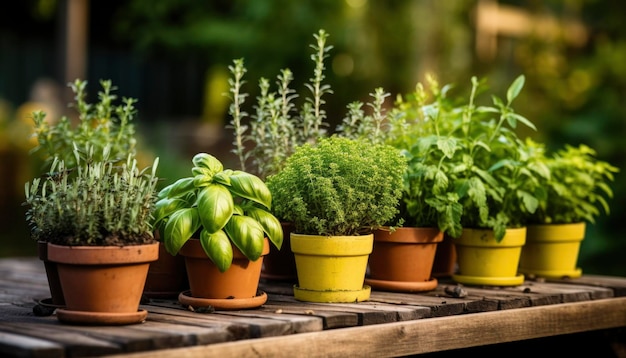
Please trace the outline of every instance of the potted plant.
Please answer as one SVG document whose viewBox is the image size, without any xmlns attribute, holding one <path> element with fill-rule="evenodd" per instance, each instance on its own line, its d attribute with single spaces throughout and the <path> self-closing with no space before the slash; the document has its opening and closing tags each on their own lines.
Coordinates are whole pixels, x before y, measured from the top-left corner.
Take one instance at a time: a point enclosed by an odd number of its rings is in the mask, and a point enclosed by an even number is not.
<svg viewBox="0 0 626 358">
<path fill-rule="evenodd" d="M 230 87 L 228 95 L 231 101 L 229 112 L 231 119 L 231 127 L 234 133 L 233 152 L 239 160 L 240 170 L 245 171 L 250 168 L 251 172 L 263 180 L 281 170 L 287 158 L 294 152 L 297 147 L 305 143 L 315 143 L 317 139 L 326 136 L 326 114 L 322 107 L 325 102 L 323 96 L 332 92 L 328 84 L 324 83 L 325 61 L 332 46 L 326 46 L 328 34 L 322 29 L 313 35 L 316 41 L 309 46 L 314 50 L 311 56 L 314 66 L 313 75 L 305 85 L 307 92 L 299 109 L 295 102 L 300 95 L 291 87 L 294 76 L 289 68 L 282 69 L 276 80 L 276 89 L 273 90 L 269 80 L 264 77 L 260 78 L 258 85 L 260 93 L 256 99 L 254 113 L 249 116 L 242 108 L 248 96 L 242 89 L 245 83 L 244 76 L 247 71 L 243 59 L 236 59 L 229 68 L 231 75 L 229 82 Z M 285 281 L 296 281 L 295 259 L 290 249 L 289 233 L 293 225 L 279 217 L 285 234 L 282 250 L 272 246 L 269 253 L 264 259 L 262 278 Z"/>
<path fill-rule="evenodd" d="M 581 243 L 585 236 L 586 222 L 593 223 L 603 210 L 605 214 L 609 214 L 608 200 L 614 195 L 608 183 L 614 180 L 613 174 L 618 172 L 618 168 L 596 158 L 596 151 L 584 144 L 577 146 L 568 145 L 552 154 L 546 154 L 543 145 L 530 142 L 535 157 L 547 166 L 550 175 L 541 178 L 541 186 L 544 190 L 535 212 L 527 217 L 527 241 L 522 250 L 519 269 L 523 273 L 537 277 L 550 278 L 576 278 L 582 276 L 582 270 L 576 267 Z"/>
<path fill-rule="evenodd" d="M 149 312 L 138 309 L 150 262 L 158 259 L 158 243 L 152 235 L 151 214 L 156 197 L 157 171 L 158 157 L 154 163 L 151 171 L 139 170 L 134 154 L 128 154 L 126 161 L 112 160 L 108 146 L 99 154 L 89 145 L 84 153 L 76 145 L 71 168 L 58 156 L 52 161 L 49 172 L 41 178 L 35 178 L 25 186 L 27 212 L 26 217 L 33 239 L 47 242 L 47 260 L 56 264 L 65 306 L 57 309 L 57 317 L 61 322 L 87 324 L 130 324 L 143 322 Z"/>
<path fill-rule="evenodd" d="M 137 100 L 132 98 L 122 98 L 122 104 L 115 104 L 118 97 L 115 93 L 116 89 L 110 80 L 100 80 L 101 89 L 98 93 L 98 101 L 93 103 L 87 102 L 87 82 L 78 79 L 68 85 L 74 93 L 74 102 L 69 104 L 77 110 L 77 121 L 75 122 L 66 116 L 59 118 L 47 118 L 46 112 L 38 111 L 33 112 L 34 128 L 33 136 L 37 139 L 37 146 L 30 152 L 36 159 L 43 162 L 42 174 L 51 170 L 51 166 L 54 161 L 62 161 L 65 167 L 71 170 L 77 165 L 76 149 L 80 153 L 86 153 L 90 151 L 91 160 L 101 161 L 106 146 L 109 160 L 124 161 L 128 155 L 136 153 L 136 140 L 134 136 L 135 130 L 133 122 L 136 112 L 134 105 Z M 47 258 L 47 237 L 41 237 L 37 244 L 39 257 L 44 262 L 52 298 L 39 301 L 39 306 L 52 309 L 41 311 L 51 313 L 55 308 L 65 306 L 63 294 L 59 281 L 56 265 Z"/>
<path fill-rule="evenodd" d="M 524 275 L 517 272 L 520 254 L 526 238 L 525 216 L 535 211 L 538 205 L 538 197 L 542 189 L 539 178 L 549 174 L 546 167 L 533 160 L 525 141 L 521 140 L 514 131 L 519 123 L 535 129 L 533 123 L 515 112 L 511 105 L 524 86 L 524 75 L 516 78 L 507 90 L 505 100 L 492 96 L 493 106 L 475 106 L 475 99 L 480 83 L 476 78 L 472 78 L 472 86 L 469 102 L 462 110 L 458 117 L 458 146 L 453 155 L 454 159 L 450 164 L 454 166 L 455 177 L 453 181 L 463 206 L 461 221 L 463 232 L 455 241 L 459 273 L 452 276 L 455 281 L 468 284 L 503 286 L 514 286 L 523 283 Z M 491 247 L 497 248 L 493 254 Z M 480 258 L 474 263 L 473 258 Z"/>
<path fill-rule="evenodd" d="M 372 288 L 364 284 L 368 256 L 372 250 L 374 230 L 388 222 L 397 214 L 397 207 L 401 192 L 402 176 L 406 168 L 406 161 L 395 148 L 382 144 L 376 144 L 335 136 L 320 139 L 316 144 L 305 144 L 297 148 L 281 171 L 269 177 L 267 183 L 274 197 L 274 212 L 295 225 L 291 234 L 291 248 L 295 256 L 298 279 L 298 284 L 294 286 L 294 294 L 297 300 L 319 302 L 353 302 L 368 300 Z"/>
<path fill-rule="evenodd" d="M 374 231 L 374 246 L 369 258 L 369 274 L 365 282 L 376 289 L 411 292 L 426 291 L 436 288 L 438 281 L 431 274 L 436 251 L 445 231 L 451 231 L 458 236 L 461 230 L 460 223 L 461 206 L 452 186 L 441 185 L 447 178 L 438 153 L 431 149 L 438 141 L 436 128 L 427 128 L 427 126 L 437 127 L 440 117 L 425 118 L 425 93 L 422 86 L 418 86 L 418 92 L 412 95 L 421 100 L 408 103 L 399 101 L 396 107 L 389 112 L 385 110 L 384 103 L 389 94 L 379 87 L 372 94 L 372 102 L 365 104 L 372 112 L 366 115 L 361 102 L 353 102 L 348 107 L 349 113 L 338 127 L 337 132 L 342 136 L 372 143 L 387 143 L 397 148 L 407 158 L 408 164 L 407 169 L 403 174 L 402 194 L 399 205 L 400 213 L 386 225 Z"/>
<path fill-rule="evenodd" d="M 184 258 L 191 292 L 181 292 L 178 299 L 181 303 L 193 306 L 212 306 L 216 309 L 229 309 L 250 308 L 262 305 L 268 299 L 265 293 L 257 294 L 263 256 L 269 252 L 269 241 L 278 248 L 282 246 L 283 235 L 280 223 L 271 213 L 272 195 L 263 181 L 253 174 L 225 169 L 218 159 L 208 153 L 197 153 L 192 160 L 191 176 L 179 179 L 161 190 L 154 214 L 154 223 L 162 237 L 167 251 L 173 255 L 181 254 Z"/>
</svg>

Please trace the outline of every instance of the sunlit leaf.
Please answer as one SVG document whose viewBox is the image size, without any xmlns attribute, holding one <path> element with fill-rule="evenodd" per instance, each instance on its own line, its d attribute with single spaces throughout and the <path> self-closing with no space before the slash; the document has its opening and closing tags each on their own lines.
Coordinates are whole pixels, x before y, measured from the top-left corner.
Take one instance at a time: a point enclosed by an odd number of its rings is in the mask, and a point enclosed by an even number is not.
<svg viewBox="0 0 626 358">
<path fill-rule="evenodd" d="M 230 239 L 228 237 L 224 231 L 220 230 L 212 234 L 203 229 L 200 234 L 200 241 L 203 249 L 209 258 L 218 268 L 220 272 L 224 272 L 231 266 L 233 258 L 233 251 Z"/>
<path fill-rule="evenodd" d="M 185 243 L 200 227 L 200 223 L 197 208 L 184 208 L 186 209 L 181 209 L 173 213 L 169 218 L 165 227 L 163 240 L 166 249 L 171 255 L 176 255 L 180 249 Z"/>
<path fill-rule="evenodd" d="M 235 245 L 246 257 L 252 261 L 256 261 L 261 256 L 263 249 L 265 236 L 263 228 L 257 221 L 250 217 L 247 216 L 233 215 L 225 226 L 224 230 Z"/>
<path fill-rule="evenodd" d="M 261 224 L 270 241 L 280 250 L 282 246 L 283 240 L 283 232 L 282 227 L 279 220 L 273 215 L 269 212 L 260 208 L 254 207 L 248 207 L 247 210 L 247 214 Z"/>
<path fill-rule="evenodd" d="M 199 216 L 201 222 L 204 229 L 210 233 L 215 233 L 223 228 L 233 214 L 234 202 L 231 194 L 227 188 L 219 184 L 211 184 L 199 190 L 197 201 Z"/>
</svg>

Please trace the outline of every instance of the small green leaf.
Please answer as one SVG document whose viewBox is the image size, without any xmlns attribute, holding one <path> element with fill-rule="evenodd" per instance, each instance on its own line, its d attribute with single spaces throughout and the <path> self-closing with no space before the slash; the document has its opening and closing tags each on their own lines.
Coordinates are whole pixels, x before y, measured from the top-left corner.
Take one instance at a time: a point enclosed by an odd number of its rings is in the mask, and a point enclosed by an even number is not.
<svg viewBox="0 0 626 358">
<path fill-rule="evenodd" d="M 519 75 L 510 86 L 507 91 L 507 100 L 509 105 L 511 104 L 514 99 L 518 96 L 522 89 L 524 85 L 525 80 L 525 76 L 523 75 Z"/>
<path fill-rule="evenodd" d="M 224 231 L 220 230 L 212 234 L 203 229 L 200 234 L 200 242 L 205 252 L 209 258 L 218 268 L 221 272 L 225 272 L 231 266 L 233 258 L 233 251 L 230 239 L 228 237 Z"/>
<path fill-rule="evenodd" d="M 211 184 L 199 190 L 197 201 L 200 220 L 205 230 L 210 233 L 214 233 L 222 229 L 233 215 L 234 206 L 234 202 L 231 194 L 227 188 L 219 184 Z"/>
<path fill-rule="evenodd" d="M 515 113 L 508 113 L 507 116 L 511 117 L 527 126 L 528 127 L 536 131 L 537 129 L 535 125 L 529 120 L 523 116 L 520 115 Z"/>
<path fill-rule="evenodd" d="M 163 241 L 168 252 L 173 255 L 176 255 L 185 243 L 200 227 L 200 222 L 198 216 L 198 212 L 196 208 L 186 208 L 177 211 L 170 215 L 170 216 L 165 227 Z"/>
<path fill-rule="evenodd" d="M 451 158 L 452 158 L 457 148 L 457 143 L 455 139 L 453 138 L 441 138 L 437 140 L 437 145 L 438 149 L 442 151 L 446 157 Z"/>
<path fill-rule="evenodd" d="M 265 236 L 264 233 L 263 228 L 257 221 L 250 217 L 247 216 L 233 215 L 225 226 L 224 230 L 235 245 L 246 257 L 252 261 L 256 261 L 261 256 L 263 249 Z"/>
</svg>

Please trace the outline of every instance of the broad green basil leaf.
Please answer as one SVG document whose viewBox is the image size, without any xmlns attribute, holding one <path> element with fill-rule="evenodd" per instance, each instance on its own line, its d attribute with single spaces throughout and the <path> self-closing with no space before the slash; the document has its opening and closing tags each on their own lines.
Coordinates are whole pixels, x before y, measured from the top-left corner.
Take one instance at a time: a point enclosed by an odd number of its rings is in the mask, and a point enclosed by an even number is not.
<svg viewBox="0 0 626 358">
<path fill-rule="evenodd" d="M 216 173 L 213 177 L 213 181 L 224 185 L 229 186 L 231 185 L 230 178 L 230 171 L 222 171 L 218 173 Z"/>
<path fill-rule="evenodd" d="M 164 198 L 157 201 L 155 205 L 153 215 L 155 224 L 159 222 L 173 213 L 179 209 L 186 207 L 187 203 L 183 200 L 178 198 Z"/>
<path fill-rule="evenodd" d="M 256 207 L 248 207 L 247 210 L 247 214 L 261 224 L 270 241 L 280 250 L 282 246 L 283 240 L 283 232 L 282 227 L 279 220 L 273 215 L 269 212 L 260 208 Z"/>
<path fill-rule="evenodd" d="M 218 268 L 220 272 L 224 272 L 231 266 L 233 258 L 233 249 L 230 240 L 224 231 L 220 230 L 212 234 L 203 229 L 200 234 L 200 242 L 205 252 L 209 258 Z"/>
<path fill-rule="evenodd" d="M 177 211 L 170 215 L 170 216 L 165 227 L 163 240 L 166 249 L 171 255 L 176 255 L 185 243 L 200 227 L 200 223 L 197 208 L 185 208 Z"/>
<path fill-rule="evenodd" d="M 197 199 L 197 203 L 200 220 L 205 230 L 211 233 L 215 233 L 223 228 L 233 214 L 234 202 L 231 194 L 226 187 L 219 184 L 211 184 L 199 190 Z"/>
<path fill-rule="evenodd" d="M 271 209 L 271 193 L 263 181 L 258 177 L 252 174 L 240 171 L 234 171 L 230 177 L 231 185 L 230 189 L 234 194 L 262 205 L 269 210 Z"/>
<path fill-rule="evenodd" d="M 192 161 L 195 167 L 202 167 L 208 169 L 211 174 L 214 174 L 222 171 L 223 167 L 222 163 L 215 157 L 209 154 L 205 153 L 198 153 L 193 157 Z"/>
<path fill-rule="evenodd" d="M 209 175 L 199 174 L 194 177 L 194 186 L 195 188 L 199 188 L 204 187 L 212 183 L 212 177 Z"/>
<path fill-rule="evenodd" d="M 167 197 L 172 198 L 178 197 L 182 196 L 191 191 L 195 190 L 194 183 L 194 177 L 188 177 L 186 178 L 182 178 L 171 184 L 168 190 Z"/>
<path fill-rule="evenodd" d="M 264 236 L 263 227 L 254 219 L 248 216 L 234 215 L 231 218 L 225 226 L 224 230 L 238 249 L 251 261 L 256 261 L 261 255 L 263 250 L 265 234 Z"/>
</svg>

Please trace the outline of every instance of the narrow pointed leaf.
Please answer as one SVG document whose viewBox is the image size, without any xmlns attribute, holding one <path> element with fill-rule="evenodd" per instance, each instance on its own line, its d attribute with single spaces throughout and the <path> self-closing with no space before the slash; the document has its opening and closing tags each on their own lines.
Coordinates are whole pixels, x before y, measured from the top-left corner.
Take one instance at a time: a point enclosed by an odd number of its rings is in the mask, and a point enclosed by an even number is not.
<svg viewBox="0 0 626 358">
<path fill-rule="evenodd" d="M 525 79 L 524 75 L 519 75 L 510 86 L 507 91 L 507 98 L 508 104 L 512 104 L 510 103 L 518 96 L 522 89 L 524 85 Z"/>
</svg>

